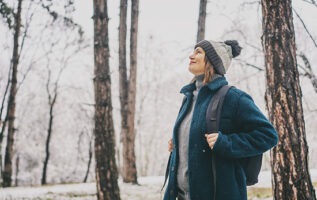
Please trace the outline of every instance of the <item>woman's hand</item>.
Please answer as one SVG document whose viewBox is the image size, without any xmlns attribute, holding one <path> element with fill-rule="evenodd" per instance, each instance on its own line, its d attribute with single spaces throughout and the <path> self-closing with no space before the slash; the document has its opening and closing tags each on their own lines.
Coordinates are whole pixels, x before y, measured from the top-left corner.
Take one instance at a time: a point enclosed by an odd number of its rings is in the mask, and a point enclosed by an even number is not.
<svg viewBox="0 0 317 200">
<path fill-rule="evenodd" d="M 171 138 L 168 142 L 168 151 L 171 152 L 172 152 L 173 148 L 173 143 Z"/>
<path fill-rule="evenodd" d="M 209 134 L 205 134 L 206 140 L 210 148 L 213 149 L 215 143 L 216 143 L 219 133 L 213 133 Z"/>
</svg>

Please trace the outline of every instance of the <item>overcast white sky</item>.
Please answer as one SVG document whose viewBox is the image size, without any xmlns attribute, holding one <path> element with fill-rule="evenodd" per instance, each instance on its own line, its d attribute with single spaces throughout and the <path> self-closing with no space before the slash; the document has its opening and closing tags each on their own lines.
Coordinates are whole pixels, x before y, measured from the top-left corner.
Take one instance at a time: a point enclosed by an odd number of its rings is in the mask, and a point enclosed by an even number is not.
<svg viewBox="0 0 317 200">
<path fill-rule="evenodd" d="M 148 34 L 152 34 L 162 40 L 178 40 L 191 38 L 195 41 L 197 26 L 197 22 L 199 6 L 199 0 L 140 0 L 139 33 L 141 37 Z M 206 36 L 214 37 L 217 38 L 222 32 L 234 19 L 237 13 L 239 14 L 244 11 L 238 6 L 245 2 L 249 2 L 244 0 L 221 0 L 223 1 L 209 0 L 207 10 Z M 92 35 L 92 7 L 93 9 L 92 1 L 82 0 L 75 0 L 76 10 L 75 18 L 79 23 L 83 25 L 88 35 Z M 316 32 L 317 20 L 317 8 L 300 0 L 293 1 L 293 6 L 301 15 L 312 32 Z M 118 28 L 119 10 L 119 5 L 120 1 L 116 0 L 108 0 L 108 9 L 110 20 L 109 28 L 111 34 Z M 251 16 L 246 20 L 258 20 L 256 16 Z M 249 7 L 256 12 L 255 6 Z M 258 13 L 261 13 L 260 8 Z M 130 5 L 130 0 L 128 4 Z"/>
</svg>

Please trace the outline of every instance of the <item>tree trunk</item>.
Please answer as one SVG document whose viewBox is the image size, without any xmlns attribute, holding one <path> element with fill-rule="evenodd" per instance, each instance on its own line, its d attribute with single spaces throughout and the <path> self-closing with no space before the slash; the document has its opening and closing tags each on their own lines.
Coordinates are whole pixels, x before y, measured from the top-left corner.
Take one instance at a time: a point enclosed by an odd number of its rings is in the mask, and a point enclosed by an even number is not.
<svg viewBox="0 0 317 200">
<path fill-rule="evenodd" d="M 91 163 L 93 155 L 92 148 L 92 141 L 90 141 L 89 148 L 89 158 L 88 162 L 87 169 L 83 182 L 86 183 L 89 175 Z"/>
<path fill-rule="evenodd" d="M 95 138 L 95 153 L 96 163 L 95 167 L 97 191 L 97 198 L 100 200 L 119 200 L 120 196 L 118 184 L 118 175 L 115 157 L 115 148 L 114 129 L 112 113 L 111 88 L 111 82 L 109 62 L 109 49 L 108 26 L 107 0 L 93 0 L 94 12 L 94 64 L 95 66 L 94 71 L 95 75 L 94 82 L 95 104 L 95 114 L 94 118 L 95 122 L 94 134 Z"/>
<path fill-rule="evenodd" d="M 126 54 L 126 48 L 127 26 L 127 0 L 121 0 L 120 3 L 120 14 L 119 35 L 119 88 L 121 118 L 121 126 L 120 141 L 124 146 L 126 143 L 126 139 L 129 132 L 128 122 L 128 80 L 127 75 Z M 122 167 L 121 172 L 125 171 Z M 121 173 L 123 177 L 124 177 L 122 173 Z"/>
<path fill-rule="evenodd" d="M 121 114 L 121 136 L 123 148 L 123 164 L 122 171 L 123 181 L 131 183 L 137 183 L 137 171 L 136 167 L 135 146 L 135 135 L 134 124 L 135 114 L 136 92 L 137 61 L 137 42 L 139 2 L 138 0 L 132 0 L 131 11 L 131 20 L 130 43 L 130 68 L 129 81 L 127 77 L 126 56 L 126 30 L 127 0 L 121 0 L 120 7 L 119 43 L 119 52 L 120 92 Z"/>
<path fill-rule="evenodd" d="M 8 93 L 11 80 L 10 78 L 12 73 L 12 65 L 11 63 L 9 71 L 8 78 L 5 90 L 2 100 L 0 111 L 0 185 L 3 185 L 3 170 L 2 159 L 3 161 L 2 152 L 2 146 L 3 138 L 7 122 L 8 118 L 8 113 L 6 113 L 3 122 L 2 119 L 2 115 L 6 98 Z"/>
<path fill-rule="evenodd" d="M 269 116 L 279 134 L 279 143 L 271 152 L 271 158 L 274 198 L 276 200 L 311 200 L 316 199 L 314 189 L 310 178 L 308 166 L 308 150 L 305 133 L 305 126 L 303 114 L 301 89 L 299 83 L 299 75 L 297 67 L 296 55 L 295 38 L 292 15 L 291 0 L 279 1 L 281 0 L 262 0 L 263 23 L 262 27 L 263 29 L 262 44 L 265 55 L 266 76 L 267 82 L 266 97 L 266 105 L 269 112 Z"/>
<path fill-rule="evenodd" d="M 10 187 L 12 182 L 12 163 L 13 153 L 14 137 L 15 127 L 14 129 L 15 111 L 15 105 L 17 89 L 17 73 L 19 61 L 19 38 L 21 26 L 21 16 L 22 4 L 22 0 L 19 0 L 18 3 L 17 13 L 15 15 L 14 37 L 14 41 L 12 61 L 12 73 L 10 91 L 9 95 L 7 112 L 8 114 L 8 119 L 7 117 L 8 123 L 7 142 L 5 152 L 5 157 L 3 177 L 3 186 L 6 187 Z"/>
<path fill-rule="evenodd" d="M 200 6 L 199 13 L 198 26 L 197 39 L 197 43 L 205 38 L 205 28 L 206 14 L 207 0 L 200 0 Z"/>
<path fill-rule="evenodd" d="M 131 11 L 131 20 L 130 43 L 130 72 L 128 90 L 128 116 L 127 120 L 128 126 L 128 133 L 124 139 L 123 146 L 123 181 L 137 184 L 137 171 L 136 167 L 135 144 L 135 115 L 136 93 L 136 89 L 137 67 L 137 43 L 138 21 L 138 14 L 139 0 L 132 0 Z"/>
<path fill-rule="evenodd" d="M 15 175 L 15 187 L 17 187 L 19 183 L 18 182 L 19 167 L 20 161 L 19 163 L 20 159 L 18 158 L 20 158 L 19 154 L 16 158 L 16 162 L 15 163 L 16 167 L 15 172 L 16 172 Z"/>
<path fill-rule="evenodd" d="M 54 113 L 54 107 L 56 102 L 57 96 L 57 87 L 56 85 L 55 92 L 53 100 L 49 91 L 49 83 L 50 78 L 49 77 L 47 84 L 47 88 L 49 103 L 50 108 L 49 115 L 49 121 L 47 135 L 45 149 L 45 158 L 43 166 L 42 176 L 41 183 L 43 185 L 47 184 L 46 178 L 47 176 L 47 168 L 50 155 L 49 146 L 50 146 L 51 136 L 53 131 L 52 130 L 54 116 L 53 111 Z M 49 75 L 50 77 L 50 72 Z"/>
</svg>

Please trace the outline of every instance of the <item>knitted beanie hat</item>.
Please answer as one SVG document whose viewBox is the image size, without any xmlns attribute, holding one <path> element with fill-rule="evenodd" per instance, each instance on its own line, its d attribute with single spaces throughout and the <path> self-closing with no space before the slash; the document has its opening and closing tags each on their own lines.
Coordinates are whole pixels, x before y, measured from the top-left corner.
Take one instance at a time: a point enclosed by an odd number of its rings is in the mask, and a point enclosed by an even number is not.
<svg viewBox="0 0 317 200">
<path fill-rule="evenodd" d="M 202 40 L 195 45 L 195 48 L 200 47 L 204 50 L 207 57 L 210 63 L 211 63 L 215 70 L 217 74 L 224 75 L 227 71 L 231 63 L 232 58 L 236 57 L 236 56 L 240 55 L 241 49 L 243 48 L 241 48 L 236 40 L 229 40 L 222 42 L 218 42 L 212 41 Z"/>
</svg>

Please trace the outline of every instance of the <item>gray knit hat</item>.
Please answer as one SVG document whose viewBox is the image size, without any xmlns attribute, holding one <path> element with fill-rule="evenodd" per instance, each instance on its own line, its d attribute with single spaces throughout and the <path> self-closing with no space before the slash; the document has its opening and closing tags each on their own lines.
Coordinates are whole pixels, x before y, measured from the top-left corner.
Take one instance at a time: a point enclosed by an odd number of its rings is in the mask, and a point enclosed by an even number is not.
<svg viewBox="0 0 317 200">
<path fill-rule="evenodd" d="M 204 50 L 208 59 L 212 65 L 214 67 L 217 74 L 224 75 L 227 71 L 231 63 L 232 58 L 236 57 L 236 56 L 240 55 L 241 49 L 243 48 L 241 48 L 236 40 L 228 40 L 224 42 L 218 42 L 212 41 L 202 40 L 195 45 L 195 48 L 200 47 Z"/>
</svg>

